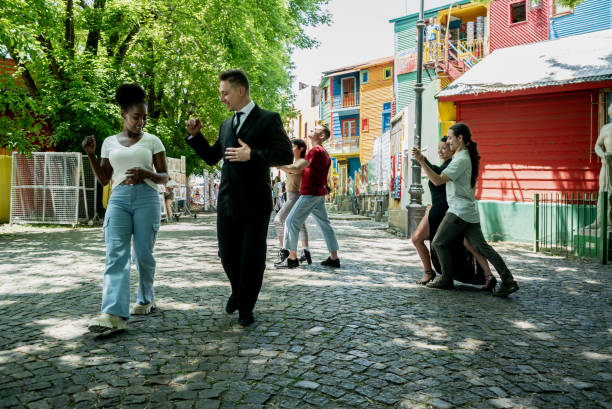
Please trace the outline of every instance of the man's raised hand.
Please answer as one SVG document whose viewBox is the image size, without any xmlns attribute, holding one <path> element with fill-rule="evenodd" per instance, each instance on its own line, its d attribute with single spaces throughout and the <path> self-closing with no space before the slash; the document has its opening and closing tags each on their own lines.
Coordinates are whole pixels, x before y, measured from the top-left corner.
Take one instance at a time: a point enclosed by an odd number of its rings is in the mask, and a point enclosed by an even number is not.
<svg viewBox="0 0 612 409">
<path fill-rule="evenodd" d="M 186 121 L 185 122 L 186 127 L 189 134 L 191 135 L 195 135 L 199 133 L 202 127 L 202 125 L 199 118 L 193 118 Z"/>
</svg>

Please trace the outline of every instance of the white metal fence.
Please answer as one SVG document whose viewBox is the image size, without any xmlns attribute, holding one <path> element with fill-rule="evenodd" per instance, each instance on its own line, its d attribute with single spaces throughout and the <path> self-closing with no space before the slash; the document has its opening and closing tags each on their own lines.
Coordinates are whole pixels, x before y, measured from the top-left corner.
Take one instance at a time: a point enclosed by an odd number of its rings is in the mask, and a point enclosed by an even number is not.
<svg viewBox="0 0 612 409">
<path fill-rule="evenodd" d="M 93 220 L 96 216 L 96 179 L 88 163 L 87 158 L 76 152 L 40 152 L 27 155 L 13 152 L 11 183 L 10 223 L 36 223 L 63 224 L 75 225 L 80 221 Z"/>
</svg>

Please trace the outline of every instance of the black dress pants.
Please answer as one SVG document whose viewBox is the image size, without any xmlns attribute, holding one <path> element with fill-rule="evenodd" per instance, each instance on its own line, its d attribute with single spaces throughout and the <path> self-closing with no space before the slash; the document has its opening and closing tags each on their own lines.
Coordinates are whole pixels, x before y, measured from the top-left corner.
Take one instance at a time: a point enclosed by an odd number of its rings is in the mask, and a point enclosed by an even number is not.
<svg viewBox="0 0 612 409">
<path fill-rule="evenodd" d="M 265 267 L 267 243 L 267 234 L 270 217 L 270 211 L 265 214 L 260 214 L 245 218 L 240 218 L 218 215 L 217 220 L 217 231 L 221 261 L 225 272 L 231 284 L 233 300 L 238 307 L 240 313 L 250 313 L 254 309 L 262 284 Z"/>
</svg>

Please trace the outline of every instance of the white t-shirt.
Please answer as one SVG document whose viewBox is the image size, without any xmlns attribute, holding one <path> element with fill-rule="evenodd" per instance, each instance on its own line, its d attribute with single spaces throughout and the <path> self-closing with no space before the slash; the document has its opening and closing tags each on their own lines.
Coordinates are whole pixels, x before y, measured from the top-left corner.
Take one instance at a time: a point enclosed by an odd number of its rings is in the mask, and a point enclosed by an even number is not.
<svg viewBox="0 0 612 409">
<path fill-rule="evenodd" d="M 442 172 L 452 181 L 446 182 L 446 193 L 448 205 L 448 212 L 453 214 L 465 221 L 471 223 L 480 223 L 478 208 L 475 198 L 475 188 L 472 188 L 470 183 L 472 172 L 471 161 L 468 150 L 465 149 L 458 152 L 453 158 L 449 165 Z"/>
<path fill-rule="evenodd" d="M 113 189 L 126 179 L 126 170 L 134 167 L 138 167 L 153 172 L 153 155 L 160 152 L 166 151 L 160 139 L 152 134 L 143 133 L 141 139 L 133 145 L 128 147 L 121 145 L 118 140 L 118 135 L 109 136 L 104 140 L 101 150 L 101 158 L 108 158 L 113 169 L 112 182 Z M 157 190 L 157 186 L 150 178 L 143 181 Z"/>
</svg>

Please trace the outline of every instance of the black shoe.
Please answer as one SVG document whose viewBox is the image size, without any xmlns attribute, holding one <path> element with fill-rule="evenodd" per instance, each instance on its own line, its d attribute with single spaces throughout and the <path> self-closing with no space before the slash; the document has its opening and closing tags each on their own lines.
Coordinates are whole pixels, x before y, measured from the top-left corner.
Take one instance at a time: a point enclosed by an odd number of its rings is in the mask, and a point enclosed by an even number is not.
<svg viewBox="0 0 612 409">
<path fill-rule="evenodd" d="M 226 313 L 231 314 L 233 314 L 238 308 L 237 304 L 235 303 L 232 295 L 228 298 L 225 309 Z"/>
<path fill-rule="evenodd" d="M 339 268 L 340 266 L 340 262 L 339 258 L 335 259 L 332 259 L 331 256 L 325 260 L 321 262 L 321 265 L 330 267 Z"/>
<path fill-rule="evenodd" d="M 497 284 L 497 281 L 495 277 L 493 276 L 489 276 L 491 277 L 487 277 L 486 280 L 485 285 L 481 287 L 481 290 L 492 292 L 493 292 Z"/>
<path fill-rule="evenodd" d="M 283 262 L 279 263 L 275 263 L 276 268 L 290 268 L 288 269 L 297 268 L 299 265 L 299 261 L 296 259 L 294 260 L 287 257 Z"/>
<path fill-rule="evenodd" d="M 255 320 L 252 312 L 247 313 L 243 313 L 241 312 L 239 316 L 238 322 L 241 326 L 245 327 L 250 325 L 254 323 Z"/>
<path fill-rule="evenodd" d="M 442 277 L 437 280 L 429 283 L 425 286 L 429 288 L 440 289 L 454 289 L 454 284 L 452 279 L 446 279 Z"/>
<path fill-rule="evenodd" d="M 493 295 L 499 297 L 505 297 L 510 294 L 519 290 L 519 286 L 515 280 L 513 280 L 506 282 L 502 282 L 498 289 L 498 290 L 493 292 Z"/>
<path fill-rule="evenodd" d="M 311 254 L 308 250 L 304 249 L 302 250 L 302 254 L 299 259 L 300 263 L 307 262 L 309 265 L 313 263 L 312 262 Z"/>
<path fill-rule="evenodd" d="M 275 266 L 281 265 L 288 257 L 290 253 L 287 249 L 281 248 L 278 253 L 278 259 L 275 263 L 274 262 Z"/>
</svg>

